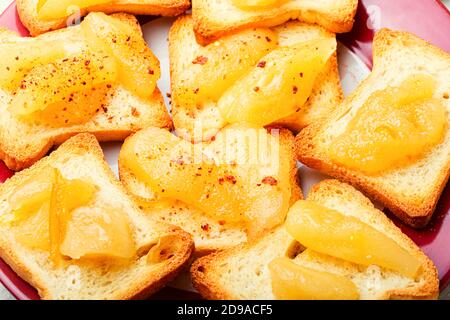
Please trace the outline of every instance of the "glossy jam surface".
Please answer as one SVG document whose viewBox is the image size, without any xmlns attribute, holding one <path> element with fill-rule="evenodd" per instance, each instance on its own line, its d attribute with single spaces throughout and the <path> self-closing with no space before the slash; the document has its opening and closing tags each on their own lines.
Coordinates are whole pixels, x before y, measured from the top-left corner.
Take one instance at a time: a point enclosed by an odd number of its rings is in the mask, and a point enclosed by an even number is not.
<svg viewBox="0 0 450 320">
<path fill-rule="evenodd" d="M 99 187 L 88 181 L 76 179 L 66 179 L 58 169 L 48 167 L 32 177 L 17 188 L 11 195 L 8 200 L 12 208 L 11 216 L 2 219 L 1 223 L 14 228 L 16 240 L 26 247 L 50 252 L 51 259 L 56 263 L 60 262 L 64 256 L 74 259 L 103 257 L 122 258 L 130 258 L 134 256 L 136 251 L 127 215 L 119 209 L 113 208 L 103 205 L 92 206 Z"/>
<path fill-rule="evenodd" d="M 16 232 L 16 240 L 23 244 L 24 246 L 32 248 L 46 251 L 50 250 L 49 233 L 49 203 L 52 191 L 54 176 L 53 170 L 46 170 L 32 177 L 21 186 L 10 196 L 8 200 L 12 205 L 12 215 L 10 225 Z"/>
<path fill-rule="evenodd" d="M 28 117 L 30 121 L 39 116 L 33 113 L 46 110 L 53 107 L 56 103 L 71 102 L 75 96 L 80 97 L 80 93 L 84 91 L 86 95 L 90 95 L 92 88 L 102 84 L 113 84 L 116 80 L 117 74 L 115 61 L 113 57 L 108 57 L 90 52 L 84 52 L 76 57 L 66 60 L 62 60 L 54 63 L 41 65 L 35 67 L 21 80 L 21 85 L 14 94 L 9 108 L 12 113 L 23 119 Z M 66 118 L 73 122 L 82 122 L 92 114 L 75 114 L 65 113 Z M 88 111 L 96 112 L 91 107 Z M 56 114 L 61 116 L 61 111 Z M 46 112 L 47 117 L 50 115 Z"/>
<path fill-rule="evenodd" d="M 179 66 L 188 70 L 174 85 L 172 96 L 180 103 L 187 105 L 201 104 L 208 100 L 217 101 L 225 90 L 257 64 L 260 58 L 267 54 L 277 46 L 277 36 L 269 29 L 249 29 L 231 36 L 227 36 L 205 47 L 201 47 L 197 50 L 194 58 L 185 66 Z"/>
<path fill-rule="evenodd" d="M 333 161 L 349 168 L 363 172 L 370 175 L 377 175 L 389 170 L 406 166 L 415 162 L 425 155 L 428 151 L 441 142 L 447 131 L 448 114 L 445 106 L 438 100 L 432 97 L 435 91 L 435 80 L 429 75 L 420 74 L 409 77 L 396 87 L 389 87 L 383 90 L 374 92 L 357 112 L 348 125 L 346 131 L 335 139 L 331 147 L 330 154 Z"/>
<path fill-rule="evenodd" d="M 276 163 L 278 167 L 270 171 L 272 175 L 265 177 L 260 170 L 270 170 L 256 162 L 250 164 L 232 160 L 238 160 L 235 152 L 228 149 L 233 159 L 228 162 L 222 157 L 227 141 L 218 136 L 213 146 L 208 146 L 209 152 L 198 145 L 194 145 L 173 135 L 168 131 L 160 129 L 151 129 L 140 135 L 136 135 L 126 141 L 120 153 L 120 162 L 140 181 L 144 182 L 160 197 L 179 200 L 196 207 L 220 221 L 231 223 L 243 223 L 253 230 L 262 231 L 282 222 L 288 209 L 290 197 L 290 159 L 284 150 L 279 151 L 275 146 L 278 142 L 275 138 L 268 135 L 264 129 L 252 129 L 261 134 L 265 143 L 273 145 L 275 151 L 270 155 L 272 163 Z M 242 136 L 247 129 L 235 129 L 238 131 L 230 134 L 226 129 L 222 134 L 227 134 L 228 142 L 234 141 L 232 136 Z M 241 142 L 236 150 L 248 154 L 245 144 Z"/>
<path fill-rule="evenodd" d="M 69 16 L 82 10 L 93 6 L 111 3 L 115 0 L 39 0 L 37 5 L 39 19 L 48 20 L 52 20 L 64 18 Z"/>
<path fill-rule="evenodd" d="M 108 52 L 116 59 L 118 70 L 118 83 L 119 83 L 142 98 L 148 98 L 152 96 L 161 73 L 159 61 L 147 45 L 140 32 L 128 23 L 114 18 L 101 13 L 91 13 L 86 17 L 81 25 L 85 36 L 90 46 L 99 47 Z"/>
<path fill-rule="evenodd" d="M 375 265 L 396 271 L 408 277 L 415 278 L 420 268 L 420 262 L 405 249 L 398 245 L 395 241 L 371 226 L 354 217 L 345 215 L 337 211 L 333 210 L 311 201 L 299 200 L 290 210 L 286 222 L 286 228 L 291 235 L 304 246 L 309 249 L 348 261 L 366 266 Z"/>
<path fill-rule="evenodd" d="M 25 76 L 34 66 L 39 65 L 47 64 L 66 57 L 69 53 L 66 47 L 64 41 L 56 40 L 51 41 L 47 40 L 40 42 L 26 39 L 22 42 L 15 43 L 15 42 L 0 44 L 0 54 L 2 58 L 0 61 L 0 87 L 8 91 L 12 91 L 20 87 L 22 80 Z"/>
<path fill-rule="evenodd" d="M 299 265 L 287 258 L 276 258 L 270 262 L 269 267 L 272 283 L 272 289 L 276 298 L 282 300 L 355 300 L 359 298 L 359 293 L 354 283 L 345 277 L 326 272 L 313 269 Z"/>
<path fill-rule="evenodd" d="M 285 3 L 290 0 L 232 0 L 232 3 L 236 6 L 242 9 L 262 9 L 273 8 L 281 5 Z"/>
<path fill-rule="evenodd" d="M 0 86 L 11 93 L 12 97 L 8 107 L 13 116 L 21 121 L 54 127 L 61 127 L 81 124 L 88 121 L 99 112 L 112 96 L 110 91 L 113 86 L 122 86 L 142 99 L 148 99 L 154 94 L 156 83 L 160 76 L 159 62 L 153 54 L 140 34 L 131 23 L 99 13 L 90 13 L 79 26 L 72 28 L 66 39 L 60 39 L 52 41 L 32 38 L 13 42 L 0 43 L 0 53 L 4 52 L 0 67 L 4 71 L 0 75 Z"/>
<path fill-rule="evenodd" d="M 73 259 L 104 257 L 126 259 L 130 259 L 135 256 L 136 250 L 129 222 L 125 213 L 119 209 L 106 207 L 83 208 L 73 211 L 67 225 L 65 235 L 60 247 L 60 253 Z"/>
<path fill-rule="evenodd" d="M 263 126 L 267 125 L 292 114 L 306 102 L 311 93 L 316 78 L 323 68 L 330 57 L 336 50 L 336 39 L 318 39 L 291 46 L 277 48 L 261 59 L 257 66 L 233 84 L 220 98 L 218 106 L 223 117 L 230 123 L 247 123 L 258 126 Z"/>
</svg>

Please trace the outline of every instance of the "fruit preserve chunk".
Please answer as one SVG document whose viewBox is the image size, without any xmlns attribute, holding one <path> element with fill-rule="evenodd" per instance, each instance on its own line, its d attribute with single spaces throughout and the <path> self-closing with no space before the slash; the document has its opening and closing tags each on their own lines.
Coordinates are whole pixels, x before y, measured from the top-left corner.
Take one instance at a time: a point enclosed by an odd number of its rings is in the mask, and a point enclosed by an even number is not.
<svg viewBox="0 0 450 320">
<path fill-rule="evenodd" d="M 274 50 L 261 59 L 260 63 L 247 74 L 234 83 L 223 95 L 218 102 L 219 109 L 223 117 L 230 123 L 247 123 L 259 126 L 267 125 L 292 114 L 306 102 L 311 93 L 316 78 L 323 68 L 330 57 L 336 50 L 336 39 L 317 39 L 291 46 L 281 47 Z"/>
<path fill-rule="evenodd" d="M 257 163 L 246 165 L 239 162 L 231 163 L 208 156 L 202 146 L 192 144 L 171 134 L 166 130 L 153 128 L 147 130 L 145 134 L 136 136 L 126 141 L 121 151 L 120 160 L 129 171 L 139 180 L 146 184 L 160 197 L 179 200 L 199 208 L 206 214 L 218 219 L 231 223 L 243 223 L 256 232 L 270 228 L 282 222 L 289 207 L 290 191 L 290 159 L 283 150 L 269 154 L 272 162 L 279 166 L 273 170 L 273 176 L 265 177 L 259 170 L 269 170 Z M 250 132 L 265 134 L 261 141 L 266 137 L 265 143 L 272 144 L 278 143 L 277 139 L 272 137 L 263 129 L 254 129 Z M 225 139 L 217 137 L 214 144 L 223 142 L 223 147 L 216 148 L 226 150 Z M 225 137 L 232 139 L 232 134 L 224 130 Z M 243 137 L 247 129 L 242 128 L 241 133 L 235 134 Z M 247 152 L 244 148 L 239 147 L 239 152 Z M 274 145 L 273 150 L 279 151 Z"/>
<path fill-rule="evenodd" d="M 18 120 L 54 127 L 76 125 L 88 122 L 97 113 L 110 97 L 109 90 L 114 86 L 120 85 L 142 98 L 146 99 L 152 96 L 156 88 L 156 83 L 160 76 L 159 62 L 145 42 L 141 35 L 132 25 L 101 13 L 90 13 L 80 25 L 72 30 L 66 38 L 52 41 L 31 39 L 21 40 L 0 44 L 0 52 L 4 58 L 0 63 L 0 86 L 11 93 L 12 97 L 9 103 L 9 110 Z"/>
<path fill-rule="evenodd" d="M 53 182 L 55 177 L 53 168 L 41 172 L 28 179 L 23 185 L 19 186 L 9 198 L 8 200 L 11 205 L 13 210 L 9 225 L 14 229 L 16 240 L 23 245 L 30 248 L 44 250 L 48 251 L 50 249 L 49 234 L 49 202 L 51 195 Z"/>
<path fill-rule="evenodd" d="M 2 58 L 0 61 L 0 87 L 8 91 L 13 91 L 20 87 L 22 80 L 28 72 L 36 66 L 50 63 L 56 60 L 62 59 L 71 54 L 72 52 L 77 50 L 76 46 L 81 44 L 75 43 L 70 47 L 66 46 L 65 40 L 43 40 L 38 42 L 33 39 L 25 39 L 20 42 L 10 42 L 0 43 L 0 55 Z"/>
<path fill-rule="evenodd" d="M 437 99 L 433 98 L 436 86 L 435 80 L 430 75 L 418 74 L 405 79 L 399 86 L 386 88 L 373 93 L 361 107 L 348 125 L 346 131 L 333 141 L 330 152 L 331 158 L 334 162 L 369 175 L 378 175 L 389 170 L 409 165 L 417 161 L 438 144 L 442 142 L 448 127 L 448 117 L 446 107 Z"/>
<path fill-rule="evenodd" d="M 12 213 L 10 217 L 2 217 L 0 223 L 6 224 L 15 230 L 16 238 L 21 244 L 29 248 L 49 251 L 53 262 L 58 263 L 62 260 L 62 255 L 74 259 L 103 257 L 128 259 L 134 257 L 136 252 L 134 241 L 129 222 L 125 213 L 120 209 L 93 203 L 99 188 L 94 184 L 85 180 L 65 178 L 58 169 L 49 167 L 34 175 L 12 193 L 8 200 L 12 208 Z"/>
<path fill-rule="evenodd" d="M 38 14 L 39 19 L 47 20 L 51 20 L 65 18 L 86 8 L 98 5 L 113 3 L 116 0 L 39 0 L 37 8 Z"/>
<path fill-rule="evenodd" d="M 52 260 L 56 263 L 60 262 L 61 256 L 60 246 L 67 229 L 67 225 L 71 218 L 72 211 L 77 208 L 87 206 L 91 203 L 94 198 L 98 188 L 90 182 L 77 179 L 71 180 L 64 178 L 59 170 L 56 169 L 55 174 L 55 179 L 50 200 L 49 221 L 50 253 Z"/>
<path fill-rule="evenodd" d="M 420 268 L 420 262 L 405 249 L 399 245 L 395 241 L 371 226 L 354 217 L 346 215 L 311 201 L 300 200 L 293 205 L 289 211 L 286 223 L 286 228 L 291 235 L 304 246 L 312 250 L 364 266 L 375 265 L 396 271 L 408 277 L 415 278 Z"/>
<path fill-rule="evenodd" d="M 269 29 L 248 29 L 232 35 L 224 37 L 204 47 L 199 47 L 191 61 L 187 65 L 182 67 L 190 71 L 184 73 L 174 84 L 172 95 L 178 102 L 187 106 L 204 103 L 209 100 L 216 102 L 220 97 L 234 82 L 245 74 L 259 62 L 260 58 L 264 56 L 277 46 L 277 37 L 275 33 Z"/>
<path fill-rule="evenodd" d="M 23 79 L 20 86 L 15 92 L 10 104 L 9 109 L 12 113 L 22 119 L 32 120 L 35 112 L 44 110 L 56 103 L 63 101 L 71 101 L 73 95 L 79 92 L 89 90 L 103 84 L 111 84 L 116 82 L 117 74 L 115 59 L 111 56 L 107 56 L 98 52 L 83 52 L 83 53 L 70 59 L 65 59 L 49 64 L 40 65 L 33 68 Z M 77 120 L 81 122 L 89 119 L 89 114 L 80 113 L 81 119 Z M 84 119 L 85 115 L 88 119 Z"/>
<path fill-rule="evenodd" d="M 242 9 L 252 9 L 271 8 L 279 6 L 285 3 L 290 0 L 232 0 L 233 4 L 238 7 Z"/>
<path fill-rule="evenodd" d="M 115 57 L 118 68 L 118 82 L 126 88 L 135 93 L 139 96 L 145 98 L 151 97 L 156 87 L 157 82 L 160 77 L 160 68 L 159 61 L 147 45 L 141 34 L 130 25 L 125 22 L 118 20 L 103 13 L 96 12 L 88 15 L 84 20 L 81 26 L 88 43 L 91 47 L 98 48 L 102 48 Z"/>
<path fill-rule="evenodd" d="M 73 211 L 70 218 L 67 222 L 66 232 L 61 244 L 60 249 L 62 254 L 73 259 L 107 257 L 111 258 L 130 259 L 135 256 L 136 250 L 130 225 L 126 214 L 120 209 L 104 206 L 92 207 L 85 207 Z"/>
<path fill-rule="evenodd" d="M 354 300 L 359 299 L 359 293 L 354 283 L 345 277 L 327 272 L 317 270 L 299 265 L 287 258 L 276 258 L 270 262 L 269 267 L 271 277 L 273 293 L 277 299 L 284 300 Z"/>
</svg>

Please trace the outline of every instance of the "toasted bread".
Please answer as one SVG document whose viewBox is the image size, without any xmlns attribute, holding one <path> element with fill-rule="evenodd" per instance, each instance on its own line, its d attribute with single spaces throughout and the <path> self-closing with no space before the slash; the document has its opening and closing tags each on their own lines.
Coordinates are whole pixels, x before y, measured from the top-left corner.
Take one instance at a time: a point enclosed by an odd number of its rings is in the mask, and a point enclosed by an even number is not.
<svg viewBox="0 0 450 320">
<path fill-rule="evenodd" d="M 157 87 L 150 99 L 143 99 L 120 85 L 111 87 L 106 94 L 106 101 L 94 116 L 85 123 L 69 125 L 60 127 L 48 126 L 44 124 L 35 124 L 17 120 L 7 108 L 12 97 L 11 93 L 0 89 L 0 159 L 4 161 L 11 170 L 20 170 L 31 165 L 47 153 L 53 145 L 61 144 L 71 136 L 81 132 L 92 132 L 100 141 L 122 140 L 131 133 L 148 126 L 154 126 L 171 129 L 172 123 L 161 93 Z M 64 39 L 70 37 L 72 30 L 79 27 L 59 30 L 39 36 L 39 39 L 46 40 Z M 136 28 L 136 32 L 142 35 L 141 29 L 133 16 L 125 14 L 115 14 L 114 17 L 126 22 Z M 1 32 L 0 41 L 21 41 L 21 37 L 9 32 Z"/>
<path fill-rule="evenodd" d="M 94 6 L 81 11 L 79 15 L 84 16 L 90 12 L 103 12 L 109 14 L 122 12 L 137 15 L 147 15 L 176 16 L 186 11 L 190 6 L 190 0 L 145 0 L 141 1 L 137 0 L 118 0 L 110 3 Z M 46 32 L 67 27 L 69 21 L 74 20 L 69 18 L 53 20 L 43 20 L 39 18 L 37 8 L 39 0 L 16 0 L 18 14 L 22 23 L 29 31 L 33 37 Z"/>
<path fill-rule="evenodd" d="M 232 0 L 192 0 L 192 12 L 194 20 L 194 27 L 197 40 L 200 44 L 205 45 L 227 34 L 235 32 L 246 28 L 259 27 L 271 27 L 279 25 L 289 20 L 299 20 L 307 23 L 318 24 L 333 33 L 343 33 L 351 30 L 354 22 L 358 1 L 356 0 L 341 0 L 337 1 L 329 0 L 291 0 L 287 1 L 283 4 L 270 8 L 261 8 L 253 10 L 249 9 L 244 10 L 233 4 Z"/>
<path fill-rule="evenodd" d="M 343 99 L 343 94 L 340 82 L 336 54 L 334 54 L 327 63 L 324 69 L 317 78 L 308 102 L 298 109 L 296 113 L 284 119 L 280 119 L 276 124 L 286 127 L 296 132 L 302 128 L 329 115 Z M 176 96 L 172 95 L 172 109 L 174 125 L 179 135 L 188 140 L 208 140 L 227 124 L 218 110 L 217 104 L 212 102 L 201 106 L 184 105 L 183 101 L 178 101 Z M 196 57 L 201 56 L 205 49 L 196 43 L 192 29 L 193 21 L 191 16 L 183 16 L 176 21 L 171 28 L 169 35 L 169 46 L 171 77 L 171 83 L 172 89 L 189 72 L 189 68 Z M 272 30 L 278 35 L 279 45 L 284 46 L 319 38 L 331 38 L 336 36 L 320 27 L 298 22 L 289 22 Z M 201 127 L 201 132 L 196 131 Z"/>
<path fill-rule="evenodd" d="M 409 75 L 416 73 L 432 75 L 436 79 L 437 85 L 434 98 L 440 100 L 447 110 L 448 124 L 450 124 L 450 102 L 448 98 L 450 90 L 450 55 L 442 50 L 409 33 L 392 31 L 384 28 L 376 34 L 374 41 L 374 66 L 371 74 L 342 104 L 331 117 L 322 123 L 313 124 L 302 131 L 296 138 L 296 147 L 299 160 L 308 166 L 350 183 L 359 188 L 374 199 L 383 204 L 406 223 L 413 227 L 424 227 L 429 222 L 442 191 L 448 180 L 450 172 L 450 129 L 446 133 L 442 143 L 434 147 L 418 161 L 407 166 L 392 170 L 375 176 L 371 176 L 337 165 L 331 161 L 327 151 L 333 138 L 339 135 L 346 127 L 349 122 L 370 95 L 376 91 L 399 84 Z"/>
<path fill-rule="evenodd" d="M 347 277 L 356 285 L 361 299 L 432 299 L 437 298 L 439 290 L 439 282 L 436 268 L 421 250 L 388 219 L 382 212 L 375 208 L 371 202 L 358 191 L 352 187 L 336 180 L 325 180 L 312 188 L 307 200 L 315 201 L 322 205 L 359 219 L 393 239 L 413 256 L 420 261 L 421 268 L 416 280 L 403 276 L 396 272 L 375 266 L 364 267 L 319 253 L 314 253 L 303 257 L 299 254 L 304 249 L 298 242 L 294 240 L 283 226 L 257 241 L 203 257 L 195 261 L 191 268 L 194 287 L 207 299 L 274 299 L 268 265 L 276 257 L 287 257 L 297 264 L 311 268 Z"/>
<path fill-rule="evenodd" d="M 176 225 L 193 235 L 196 249 L 195 255 L 203 255 L 212 251 L 226 249 L 237 245 L 246 242 L 249 237 L 246 228 L 241 225 L 225 224 L 224 222 L 207 215 L 199 209 L 180 201 L 176 201 L 164 199 L 158 199 L 152 189 L 147 186 L 144 182 L 137 179 L 123 163 L 123 159 L 119 156 L 119 173 L 121 181 L 127 190 L 133 195 L 135 200 L 143 209 L 146 212 L 155 219 Z M 294 158 L 293 149 L 293 137 L 292 133 L 285 129 L 281 129 L 279 136 L 279 143 L 281 148 L 290 155 L 292 154 L 292 160 L 290 166 L 291 204 L 303 197 L 298 183 L 296 162 Z M 143 130 L 128 138 L 144 140 L 142 136 L 146 134 L 146 130 Z M 228 150 L 232 144 L 233 139 L 226 139 L 227 146 L 223 148 L 218 147 L 217 150 Z"/>
<path fill-rule="evenodd" d="M 42 159 L 32 167 L 16 174 L 0 186 L 0 194 L 1 202 L 0 217 L 12 212 L 11 205 L 8 201 L 9 196 L 32 176 L 49 167 L 58 168 L 62 175 L 69 179 L 87 179 L 94 182 L 98 189 L 94 203 L 105 203 L 113 207 L 122 208 L 129 220 L 139 256 L 130 262 L 116 264 L 103 260 L 64 260 L 56 266 L 49 258 L 49 252 L 32 249 L 23 245 L 15 239 L 15 229 L 0 223 L 0 257 L 10 265 L 17 274 L 36 288 L 43 299 L 120 299 L 143 298 L 157 291 L 176 275 L 188 260 L 193 250 L 193 242 L 189 234 L 176 227 L 155 221 L 151 215 L 146 215 L 139 209 L 116 179 L 103 157 L 102 151 L 94 136 L 90 134 L 79 134 L 66 142 L 49 156 Z M 165 249 L 172 250 L 161 263 L 147 263 L 147 255 L 151 246 L 156 244 L 163 236 L 170 240 L 170 245 Z"/>
</svg>

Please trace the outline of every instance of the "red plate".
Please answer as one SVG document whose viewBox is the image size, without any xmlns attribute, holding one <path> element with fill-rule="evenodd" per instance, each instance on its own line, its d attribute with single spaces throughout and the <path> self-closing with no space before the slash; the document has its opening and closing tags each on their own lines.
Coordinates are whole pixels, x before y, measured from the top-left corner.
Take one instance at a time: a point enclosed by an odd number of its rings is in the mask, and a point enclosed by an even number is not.
<svg viewBox="0 0 450 320">
<path fill-rule="evenodd" d="M 340 35 L 339 39 L 356 54 L 371 68 L 372 63 L 371 54 L 372 41 L 375 31 L 384 27 L 412 32 L 450 53 L 450 39 L 448 35 L 450 31 L 450 13 L 439 0 L 398 0 L 394 1 L 388 0 L 360 0 L 355 26 L 351 33 Z M 443 193 L 431 223 L 427 229 L 418 231 L 405 226 L 393 217 L 393 219 L 424 251 L 434 262 L 438 268 L 441 281 L 441 288 L 445 288 L 450 282 L 450 188 L 448 184 Z M 35 290 L 13 272 L 6 263 L 0 260 L 0 280 L 11 293 L 18 299 L 39 299 Z M 25 37 L 28 33 L 18 18 L 14 2 L 0 17 L 0 26 L 16 31 Z M 198 296 L 192 293 L 185 293 L 175 289 L 165 289 L 153 298 L 166 299 L 182 298 L 184 299 L 197 298 Z M 0 161 L 0 183 L 13 175 Z"/>
</svg>

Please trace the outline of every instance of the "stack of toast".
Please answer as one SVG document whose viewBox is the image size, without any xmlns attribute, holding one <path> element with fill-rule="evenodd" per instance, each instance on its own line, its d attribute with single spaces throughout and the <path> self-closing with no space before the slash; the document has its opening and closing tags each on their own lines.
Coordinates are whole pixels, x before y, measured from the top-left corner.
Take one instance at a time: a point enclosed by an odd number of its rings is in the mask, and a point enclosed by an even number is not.
<svg viewBox="0 0 450 320">
<path fill-rule="evenodd" d="M 378 31 L 374 39 L 374 69 L 350 96 L 344 98 L 338 70 L 336 34 L 351 31 L 358 4 L 357 0 L 321 1 L 150 0 L 140 1 L 125 0 L 59 1 L 18 0 L 17 6 L 20 19 L 34 37 L 25 39 L 5 29 L 0 31 L 0 47 L 5 57 L 5 75 L 0 76 L 0 158 L 16 174 L 0 186 L 0 256 L 17 274 L 36 288 L 42 299 L 142 299 L 150 296 L 188 268 L 195 288 L 206 299 L 435 299 L 440 291 L 436 266 L 372 201 L 385 206 L 406 224 L 419 229 L 428 225 L 450 173 L 450 55 L 412 34 L 385 29 Z M 160 73 L 159 62 L 147 46 L 134 14 L 178 16 L 169 33 L 171 107 L 169 112 L 157 84 Z M 336 178 L 319 182 L 304 198 L 299 184 L 298 162 Z M 116 180 L 99 146 L 101 141 L 123 141 L 118 162 L 120 181 Z M 34 48 L 33 54 L 25 52 L 25 46 Z M 79 25 L 67 26 L 84 17 Z"/>
</svg>

